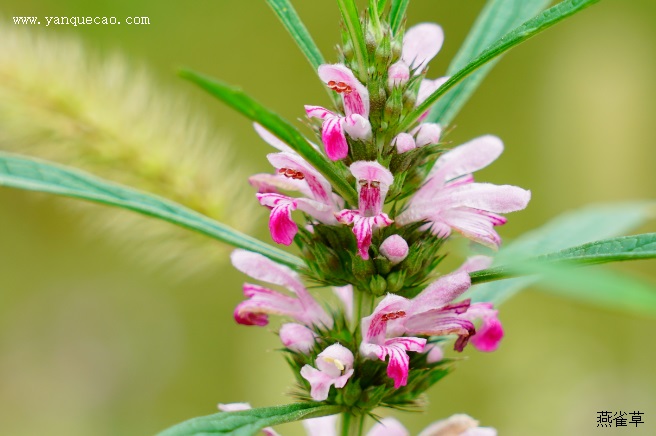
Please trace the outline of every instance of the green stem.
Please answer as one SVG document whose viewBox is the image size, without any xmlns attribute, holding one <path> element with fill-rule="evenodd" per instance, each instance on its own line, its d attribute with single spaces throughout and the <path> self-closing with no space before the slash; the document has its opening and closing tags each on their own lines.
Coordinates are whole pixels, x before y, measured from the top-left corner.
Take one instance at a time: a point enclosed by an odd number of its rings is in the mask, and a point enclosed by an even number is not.
<svg viewBox="0 0 656 436">
<path fill-rule="evenodd" d="M 355 304 L 353 322 L 353 329 L 356 342 L 357 344 L 362 340 L 360 328 L 360 322 L 363 317 L 368 316 L 372 313 L 374 301 L 374 296 L 368 292 L 359 290 L 355 287 L 354 292 L 356 293 L 355 298 Z"/>
<path fill-rule="evenodd" d="M 342 413 L 342 427 L 341 436 L 361 436 L 366 416 L 364 414 L 358 415 L 354 415 L 350 413 Z"/>
</svg>

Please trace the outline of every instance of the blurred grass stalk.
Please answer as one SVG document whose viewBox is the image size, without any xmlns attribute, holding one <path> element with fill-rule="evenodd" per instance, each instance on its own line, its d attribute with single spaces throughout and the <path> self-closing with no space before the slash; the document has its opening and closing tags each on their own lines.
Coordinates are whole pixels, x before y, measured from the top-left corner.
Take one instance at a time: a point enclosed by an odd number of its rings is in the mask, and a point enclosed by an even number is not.
<svg viewBox="0 0 656 436">
<path fill-rule="evenodd" d="M 245 169 L 236 164 L 228 143 L 211 127 L 207 118 L 191 108 L 189 103 L 154 84 L 154 80 L 144 68 L 133 68 L 120 54 L 104 60 L 92 55 L 76 40 L 53 37 L 6 26 L 0 28 L 0 148 L 53 160 L 82 169 L 109 179 L 164 196 L 247 233 L 257 218 L 259 209 L 248 189 Z M 96 234 L 105 236 L 136 257 L 148 260 L 146 264 L 171 267 L 176 274 L 196 274 L 225 260 L 226 247 L 182 229 L 134 214 L 66 200 L 75 214 L 83 208 L 86 226 Z"/>
</svg>

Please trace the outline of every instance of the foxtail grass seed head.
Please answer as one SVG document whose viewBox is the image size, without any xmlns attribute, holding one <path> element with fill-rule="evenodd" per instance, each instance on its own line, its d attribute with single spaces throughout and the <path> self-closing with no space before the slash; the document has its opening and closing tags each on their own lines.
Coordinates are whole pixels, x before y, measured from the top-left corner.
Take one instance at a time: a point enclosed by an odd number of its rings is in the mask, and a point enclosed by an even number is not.
<svg viewBox="0 0 656 436">
<path fill-rule="evenodd" d="M 105 60 L 95 57 L 75 39 L 46 35 L 15 26 L 0 26 L 0 148 L 44 158 L 79 167 L 104 177 L 166 197 L 243 231 L 249 231 L 259 212 L 247 198 L 248 187 L 233 184 L 247 173 L 243 165 L 235 165 L 235 158 L 228 141 L 212 128 L 208 119 L 187 101 L 162 87 L 145 68 L 132 65 L 119 54 Z M 147 259 L 149 266 L 165 268 L 179 278 L 209 270 L 225 260 L 226 249 L 193 233 L 127 212 L 108 210 L 91 205 L 68 202 L 77 211 L 84 209 L 88 226 L 93 234 L 104 234 L 136 259 Z"/>
</svg>

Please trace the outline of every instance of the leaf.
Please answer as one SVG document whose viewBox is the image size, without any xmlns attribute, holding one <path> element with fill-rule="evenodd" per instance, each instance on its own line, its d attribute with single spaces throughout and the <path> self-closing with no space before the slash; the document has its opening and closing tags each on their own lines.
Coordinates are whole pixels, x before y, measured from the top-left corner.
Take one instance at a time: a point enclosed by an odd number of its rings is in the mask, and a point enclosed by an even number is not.
<svg viewBox="0 0 656 436">
<path fill-rule="evenodd" d="M 587 269 L 566 269 L 542 264 L 540 272 L 542 278 L 537 284 L 540 290 L 544 292 L 613 310 L 622 310 L 630 313 L 647 315 L 652 317 L 656 316 L 656 286 L 652 283 L 646 282 L 637 278 L 607 270 L 597 268 Z"/>
<path fill-rule="evenodd" d="M 472 284 L 530 274 L 534 272 L 539 273 L 543 269 L 542 265 L 564 264 L 565 266 L 582 265 L 591 265 L 612 262 L 656 258 L 656 232 L 647 234 L 635 235 L 597 241 L 566 249 L 553 253 L 546 254 L 520 261 L 516 264 L 504 265 L 471 273 Z"/>
<path fill-rule="evenodd" d="M 410 0 L 392 0 L 390 11 L 389 20 L 390 26 L 392 30 L 393 35 L 397 34 L 401 27 L 405 18 L 406 11 Z"/>
<path fill-rule="evenodd" d="M 325 63 L 322 55 L 304 24 L 302 22 L 289 0 L 266 0 L 269 5 L 285 27 L 316 72 L 320 65 Z"/>
<path fill-rule="evenodd" d="M 571 245 L 583 244 L 598 239 L 606 239 L 626 233 L 648 221 L 656 215 L 656 202 L 627 202 L 613 204 L 593 205 L 561 215 L 539 228 L 523 235 L 501 250 L 495 260 L 495 265 L 511 262 L 515 260 L 561 250 Z M 532 284 L 537 280 L 533 277 L 522 277 L 497 282 L 480 284 L 473 287 L 468 291 L 468 295 L 474 301 L 487 301 L 499 304 Z"/>
<path fill-rule="evenodd" d="M 180 75 L 184 78 L 194 83 L 250 119 L 260 124 L 300 154 L 328 179 L 337 193 L 343 197 L 346 201 L 352 204 L 357 204 L 357 195 L 355 189 L 342 177 L 337 173 L 335 166 L 316 150 L 300 132 L 288 122 L 276 114 L 266 108 L 239 89 L 190 70 L 181 70 Z"/>
<path fill-rule="evenodd" d="M 507 51 L 513 47 L 525 41 L 552 26 L 562 20 L 575 14 L 600 0 L 565 0 L 534 17 L 497 40 L 476 58 L 472 60 L 464 67 L 451 76 L 445 83 L 428 97 L 409 114 L 404 119 L 398 127 L 399 132 L 406 131 L 426 112 L 431 109 L 432 105 L 448 91 L 461 81 L 479 68 Z"/>
<path fill-rule="evenodd" d="M 161 432 L 158 436 L 184 436 L 218 434 L 229 434 L 233 436 L 249 436 L 257 434 L 262 428 L 305 419 L 336 414 L 342 411 L 341 406 L 327 405 L 316 403 L 299 403 L 287 405 L 232 412 L 224 412 L 192 419 L 181 423 Z"/>
<path fill-rule="evenodd" d="M 359 79 L 365 83 L 368 76 L 367 68 L 368 66 L 368 58 L 366 44 L 364 34 L 359 17 L 357 6 L 354 0 L 337 0 L 338 5 L 347 31 L 350 37 L 353 47 L 354 52 L 358 65 Z"/>
<path fill-rule="evenodd" d="M 235 230 L 183 206 L 160 197 L 116 184 L 77 170 L 44 161 L 3 152 L 0 152 L 0 186 L 43 192 L 82 199 L 132 210 L 150 216 L 155 217 L 206 235 L 228 244 L 264 255 L 277 262 L 282 263 L 297 269 L 305 268 L 304 262 L 295 256 Z"/>
<path fill-rule="evenodd" d="M 533 17 L 550 4 L 551 0 L 488 0 L 478 17 L 460 49 L 450 64 L 446 75 L 450 76 L 466 66 L 468 62 L 481 54 L 489 45 L 502 36 L 525 21 Z M 456 85 L 435 104 L 427 117 L 426 122 L 433 122 L 448 125 L 457 114 L 499 59 L 496 59 L 481 67 L 460 83 Z"/>
</svg>

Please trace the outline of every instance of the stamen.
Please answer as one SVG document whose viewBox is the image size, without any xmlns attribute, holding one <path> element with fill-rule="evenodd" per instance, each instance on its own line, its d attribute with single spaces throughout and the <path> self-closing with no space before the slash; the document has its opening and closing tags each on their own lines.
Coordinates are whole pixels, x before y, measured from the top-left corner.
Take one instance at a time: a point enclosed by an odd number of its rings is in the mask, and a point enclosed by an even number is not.
<svg viewBox="0 0 656 436">
<path fill-rule="evenodd" d="M 381 320 L 385 322 L 405 317 L 407 312 L 403 311 L 398 311 L 396 312 L 392 312 L 385 314 L 381 315 Z"/>
<path fill-rule="evenodd" d="M 285 177 L 294 179 L 299 180 L 303 180 L 306 176 L 301 172 L 293 169 L 287 168 L 279 168 L 278 173 L 285 176 Z"/>
<path fill-rule="evenodd" d="M 343 93 L 346 95 L 350 94 L 352 91 L 352 87 L 344 82 L 336 82 L 331 80 L 327 84 L 328 87 L 338 93 Z"/>
<path fill-rule="evenodd" d="M 324 361 L 331 363 L 341 371 L 344 371 L 345 367 L 345 365 L 340 360 L 330 357 L 323 357 Z"/>
</svg>

